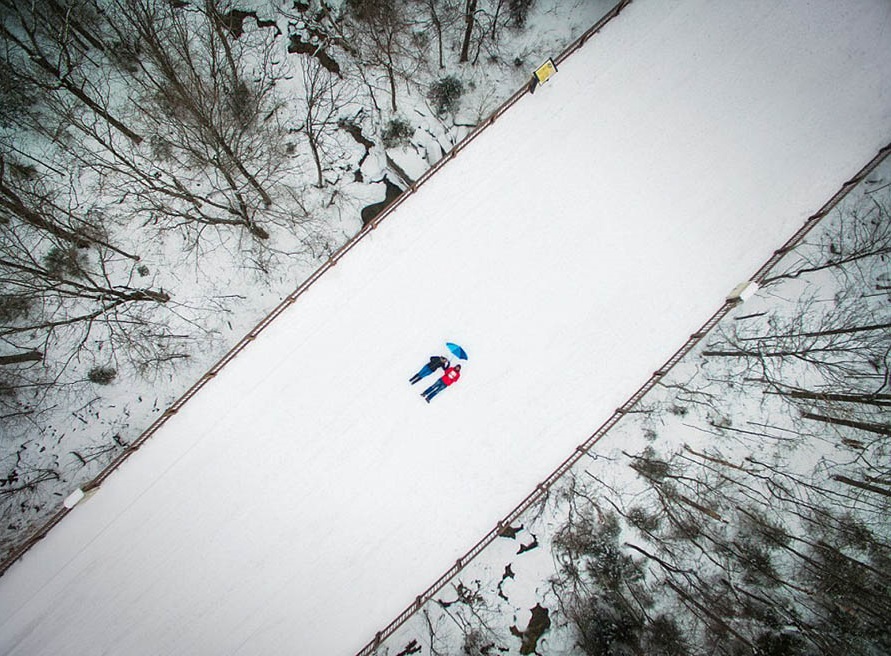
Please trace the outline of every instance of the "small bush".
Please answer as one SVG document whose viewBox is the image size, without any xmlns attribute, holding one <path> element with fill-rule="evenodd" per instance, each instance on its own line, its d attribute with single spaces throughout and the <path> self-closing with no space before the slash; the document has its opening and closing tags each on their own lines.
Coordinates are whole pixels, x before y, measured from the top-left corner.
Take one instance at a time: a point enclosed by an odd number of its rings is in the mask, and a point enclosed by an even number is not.
<svg viewBox="0 0 891 656">
<path fill-rule="evenodd" d="M 496 645 L 482 629 L 472 628 L 464 635 L 463 653 L 467 656 L 486 656 L 494 649 Z"/>
<path fill-rule="evenodd" d="M 392 22 L 398 15 L 399 3 L 394 0 L 347 0 L 346 6 L 350 14 L 358 20 L 371 24 Z"/>
<path fill-rule="evenodd" d="M 149 137 L 149 143 L 153 158 L 157 160 L 166 160 L 173 157 L 173 147 L 171 143 L 155 133 Z"/>
<path fill-rule="evenodd" d="M 524 27 L 528 17 L 528 13 L 534 2 L 534 0 L 510 0 L 509 5 L 509 12 L 511 19 L 513 25 L 518 28 Z"/>
<path fill-rule="evenodd" d="M 88 373 L 88 378 L 91 382 L 102 385 L 110 384 L 117 377 L 117 370 L 111 367 L 106 367 L 98 366 L 92 368 Z"/>
<path fill-rule="evenodd" d="M 702 533 L 702 527 L 695 521 L 692 518 L 688 517 L 689 518 L 676 520 L 673 524 L 673 537 L 683 540 L 692 540 L 698 538 Z"/>
<path fill-rule="evenodd" d="M 687 415 L 688 411 L 688 408 L 675 404 L 674 404 L 667 410 L 672 414 L 679 417 L 683 417 Z"/>
<path fill-rule="evenodd" d="M 769 551 L 761 545 L 745 540 L 736 543 L 738 554 L 738 559 L 743 570 L 742 578 L 746 583 L 755 584 L 765 587 L 771 587 L 777 584 L 778 574 L 773 564 Z"/>
<path fill-rule="evenodd" d="M 837 518 L 839 530 L 832 533 L 832 540 L 836 543 L 839 548 L 851 547 L 866 552 L 872 551 L 879 543 L 869 528 L 860 520 L 848 513 L 846 513 Z"/>
<path fill-rule="evenodd" d="M 713 426 L 717 428 L 730 428 L 732 425 L 732 420 L 728 417 L 720 414 L 709 418 L 709 423 Z"/>
<path fill-rule="evenodd" d="M 0 321 L 9 322 L 19 318 L 25 317 L 29 312 L 31 303 L 29 299 L 23 296 L 7 295 L 0 295 Z"/>
<path fill-rule="evenodd" d="M 627 519 L 630 524 L 644 531 L 651 532 L 657 530 L 660 524 L 660 517 L 654 513 L 650 513 L 644 508 L 638 506 L 630 509 L 627 514 Z"/>
<path fill-rule="evenodd" d="M 643 650 L 649 656 L 685 656 L 690 653 L 688 642 L 680 628 L 674 620 L 664 615 L 659 615 L 646 626 L 644 631 Z"/>
<path fill-rule="evenodd" d="M 137 272 L 140 276 L 144 277 L 148 275 L 150 272 L 149 267 L 143 264 L 137 267 Z"/>
<path fill-rule="evenodd" d="M 593 597 L 579 600 L 574 606 L 569 608 L 567 614 L 576 631 L 577 644 L 583 654 L 594 656 L 621 655 L 639 653 L 641 622 L 628 609 L 627 605 L 607 599 Z"/>
<path fill-rule="evenodd" d="M 82 275 L 85 267 L 85 257 L 82 250 L 74 246 L 65 247 L 55 246 L 44 256 L 43 261 L 44 265 L 49 272 L 56 276 L 60 276 L 67 275 L 73 277 L 78 277 Z"/>
<path fill-rule="evenodd" d="M 559 562 L 564 565 L 563 573 L 572 577 L 584 574 L 585 578 L 594 582 L 603 589 L 615 590 L 629 582 L 636 581 L 642 576 L 642 570 L 629 555 L 624 554 L 618 540 L 621 530 L 621 526 L 616 515 L 612 513 L 595 517 L 592 510 L 583 510 L 557 531 L 552 542 L 552 549 Z"/>
<path fill-rule="evenodd" d="M 112 48 L 108 52 L 113 63 L 121 70 L 131 73 L 135 73 L 139 71 L 140 63 L 140 57 L 139 48 L 135 39 L 132 41 L 118 41 L 114 43 Z"/>
<path fill-rule="evenodd" d="M 5 163 L 8 171 L 11 175 L 17 179 L 25 181 L 35 181 L 38 176 L 37 168 L 31 165 L 23 164 L 13 161 L 9 161 Z"/>
<path fill-rule="evenodd" d="M 650 447 L 646 447 L 642 455 L 634 458 L 631 463 L 630 467 L 646 478 L 657 481 L 663 480 L 671 471 L 670 464 L 656 457 L 655 451 Z"/>
<path fill-rule="evenodd" d="M 756 638 L 755 645 L 757 649 L 757 653 L 767 656 L 800 656 L 808 653 L 807 647 L 802 638 L 796 635 L 790 633 L 768 632 L 764 632 Z"/>
<path fill-rule="evenodd" d="M 740 517 L 740 536 L 751 535 L 753 541 L 764 542 L 768 547 L 788 545 L 791 538 L 782 525 L 776 524 L 756 508 L 749 508 Z"/>
<path fill-rule="evenodd" d="M 439 116 L 455 112 L 459 105 L 460 99 L 464 92 L 464 87 L 461 81 L 457 78 L 453 76 L 447 76 L 437 81 L 432 84 L 427 96 L 429 101 L 433 104 L 435 113 Z"/>
<path fill-rule="evenodd" d="M 14 126 L 18 118 L 32 106 L 37 95 L 30 86 L 19 76 L 15 74 L 13 68 L 4 62 L 0 62 L 0 125 L 9 126 Z"/>
<path fill-rule="evenodd" d="M 256 117 L 257 107 L 256 95 L 251 87 L 244 80 L 238 80 L 228 97 L 231 112 L 234 120 L 244 127 L 251 125 Z"/>
<path fill-rule="evenodd" d="M 409 144 L 414 131 L 411 125 L 407 121 L 397 118 L 389 121 L 381 135 L 383 144 L 387 148 L 393 148 L 405 146 Z"/>
</svg>

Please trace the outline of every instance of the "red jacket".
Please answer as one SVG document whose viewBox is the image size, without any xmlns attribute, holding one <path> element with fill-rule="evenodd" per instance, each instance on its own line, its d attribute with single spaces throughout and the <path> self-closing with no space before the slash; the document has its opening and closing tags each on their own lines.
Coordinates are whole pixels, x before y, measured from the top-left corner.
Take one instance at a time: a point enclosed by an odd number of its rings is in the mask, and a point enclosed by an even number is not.
<svg viewBox="0 0 891 656">
<path fill-rule="evenodd" d="M 460 371 L 453 367 L 449 367 L 451 368 L 446 369 L 443 376 L 441 378 L 442 382 L 447 386 L 451 385 L 459 379 L 460 375 Z"/>
</svg>

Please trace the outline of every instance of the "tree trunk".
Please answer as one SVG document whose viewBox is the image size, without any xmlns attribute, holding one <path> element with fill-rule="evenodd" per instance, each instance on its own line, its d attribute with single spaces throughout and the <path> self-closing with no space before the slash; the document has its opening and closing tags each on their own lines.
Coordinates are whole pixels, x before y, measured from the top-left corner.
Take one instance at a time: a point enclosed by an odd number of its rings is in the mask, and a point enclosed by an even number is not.
<svg viewBox="0 0 891 656">
<path fill-rule="evenodd" d="M 503 0 L 499 0 L 496 4 L 495 10 L 492 22 L 491 37 L 493 43 L 497 41 L 497 30 L 500 13 L 503 5 Z"/>
<path fill-rule="evenodd" d="M 826 416 L 809 413 L 801 413 L 804 418 L 823 422 L 838 425 L 854 428 L 865 431 L 887 436 L 891 436 L 891 425 L 885 424 L 875 424 Z"/>
<path fill-rule="evenodd" d="M 842 475 L 832 475 L 833 480 L 855 487 L 882 495 L 887 497 L 891 497 L 891 491 L 871 484 L 854 480 Z"/>
<path fill-rule="evenodd" d="M 469 49 L 475 22 L 475 15 L 477 4 L 477 0 L 466 0 L 465 13 L 465 20 L 466 24 L 464 37 L 459 61 L 463 63 L 467 62 L 469 58 Z"/>
<path fill-rule="evenodd" d="M 442 32 L 442 26 L 438 18 L 434 13 L 434 25 L 437 36 L 438 58 L 439 68 L 441 69 L 445 68 L 444 59 L 443 37 Z"/>
<path fill-rule="evenodd" d="M 49 0 L 48 4 L 53 12 L 61 19 L 63 20 L 66 26 L 70 26 L 82 39 L 98 50 L 107 54 L 108 49 L 101 39 L 91 32 L 89 28 L 84 26 L 72 15 L 71 8 L 62 6 L 57 0 Z"/>
<path fill-rule="evenodd" d="M 853 403 L 878 406 L 880 407 L 891 406 L 891 395 L 887 394 L 851 394 L 820 392 L 805 390 L 787 390 L 773 391 L 767 390 L 764 394 L 780 395 L 788 398 L 799 399 Z"/>
<path fill-rule="evenodd" d="M 214 0 L 205 0 L 204 7 L 204 12 L 208 18 L 209 23 L 213 26 L 214 31 L 224 50 L 225 55 L 230 71 L 231 82 L 235 83 L 239 79 L 238 70 L 228 39 L 223 28 L 223 19 Z"/>
<path fill-rule="evenodd" d="M 740 341 L 758 341 L 788 339 L 802 337 L 817 337 L 848 334 L 881 330 L 886 330 L 891 328 L 891 323 L 882 323 L 862 326 L 857 326 L 820 331 L 781 335 L 773 335 L 745 338 L 740 338 Z"/>
<path fill-rule="evenodd" d="M 41 361 L 43 358 L 43 353 L 36 351 L 28 351 L 23 353 L 7 356 L 0 356 L 0 365 L 16 364 L 26 362 L 32 362 Z"/>
<path fill-rule="evenodd" d="M 316 136 L 311 133 L 307 134 L 312 156 L 316 167 L 317 175 L 317 187 L 321 189 L 324 185 L 323 172 L 320 155 L 316 141 Z"/>
<path fill-rule="evenodd" d="M 388 56 L 389 63 L 386 67 L 390 90 L 391 108 L 394 113 L 397 111 L 396 84 L 394 65 L 391 58 Z"/>
</svg>

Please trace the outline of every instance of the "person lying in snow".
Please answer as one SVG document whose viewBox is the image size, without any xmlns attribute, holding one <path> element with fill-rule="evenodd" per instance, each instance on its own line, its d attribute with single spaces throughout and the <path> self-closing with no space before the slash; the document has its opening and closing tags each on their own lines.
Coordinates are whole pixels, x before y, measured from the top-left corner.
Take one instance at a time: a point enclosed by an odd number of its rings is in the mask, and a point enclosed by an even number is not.
<svg viewBox="0 0 891 656">
<path fill-rule="evenodd" d="M 428 403 L 440 392 L 457 381 L 460 377 L 461 364 L 445 369 L 444 375 L 422 393 L 422 395 Z"/>
<path fill-rule="evenodd" d="M 410 384 L 414 384 L 434 372 L 438 368 L 442 368 L 444 372 L 450 365 L 449 360 L 441 356 L 432 356 L 427 364 L 422 367 L 410 380 Z"/>
</svg>

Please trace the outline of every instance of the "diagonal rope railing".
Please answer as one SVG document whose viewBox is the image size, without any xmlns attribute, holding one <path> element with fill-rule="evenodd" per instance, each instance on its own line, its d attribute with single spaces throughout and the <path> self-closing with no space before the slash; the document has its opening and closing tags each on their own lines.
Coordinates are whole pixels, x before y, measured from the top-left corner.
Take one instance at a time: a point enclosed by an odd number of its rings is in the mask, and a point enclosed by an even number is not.
<svg viewBox="0 0 891 656">
<path fill-rule="evenodd" d="M 585 456 L 597 442 L 601 439 L 653 389 L 740 301 L 729 299 L 697 330 L 691 334 L 685 343 L 636 391 L 598 428 L 583 442 L 521 502 L 441 576 L 431 585 L 357 653 L 357 656 L 371 656 L 377 648 L 472 561 L 528 510 L 545 497 L 551 488 Z M 778 249 L 762 265 L 749 280 L 759 284 L 785 255 L 799 244 L 814 227 L 849 193 L 873 170 L 891 154 L 891 142 L 878 152 L 855 176 L 850 179 L 815 213 L 807 218 L 803 225 Z"/>
<path fill-rule="evenodd" d="M 121 452 L 90 481 L 80 487 L 85 492 L 98 488 L 115 470 L 144 444 L 193 397 L 208 383 L 219 374 L 223 367 L 255 340 L 267 327 L 302 295 L 323 275 L 337 264 L 340 260 L 436 173 L 479 136 L 502 115 L 528 93 L 531 87 L 524 85 L 498 107 L 491 116 L 477 126 L 406 190 L 384 209 L 376 218 L 364 225 L 358 233 L 332 254 L 330 258 L 317 269 L 258 323 L 199 379 L 176 400 L 125 449 Z M 0 565 L 0 576 L 66 516 L 71 509 L 63 506 L 35 532 L 14 549 Z M 567 47 L 554 60 L 557 65 L 585 44 L 586 41 L 626 7 L 633 0 L 621 0 L 613 7 L 590 28 Z"/>
</svg>

